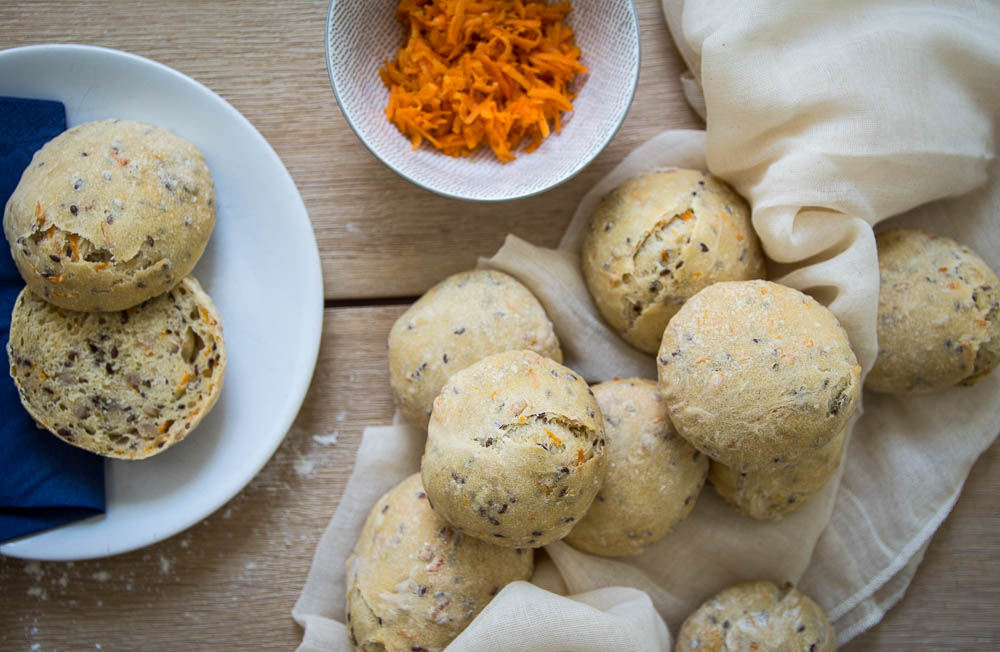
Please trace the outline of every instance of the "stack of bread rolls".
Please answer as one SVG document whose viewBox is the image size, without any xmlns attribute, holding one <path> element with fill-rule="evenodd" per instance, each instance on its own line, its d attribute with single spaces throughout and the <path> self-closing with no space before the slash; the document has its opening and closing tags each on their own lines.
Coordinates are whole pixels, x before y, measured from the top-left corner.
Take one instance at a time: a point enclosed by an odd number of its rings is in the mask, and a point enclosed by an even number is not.
<svg viewBox="0 0 1000 652">
<path fill-rule="evenodd" d="M 862 387 L 862 371 L 845 330 L 830 310 L 805 293 L 764 279 L 767 265 L 745 201 L 721 180 L 699 171 L 672 169 L 630 179 L 607 195 L 592 214 L 580 251 L 583 276 L 600 313 L 629 344 L 655 356 L 659 379 L 609 378 L 592 386 L 562 363 L 560 344 L 540 302 L 516 280 L 497 271 L 477 270 L 456 275 L 435 286 L 396 321 L 388 341 L 391 388 L 399 408 L 414 425 L 428 429 L 421 471 L 388 493 L 373 510 L 347 567 L 350 640 L 360 650 L 442 650 L 507 582 L 529 578 L 532 549 L 560 540 L 587 553 L 608 556 L 638 555 L 665 537 L 690 513 L 706 480 L 741 514 L 756 519 L 780 519 L 805 506 L 839 468 Z M 917 232 L 891 232 L 878 237 L 882 283 L 879 320 L 880 351 L 868 385 L 878 391 L 919 392 L 980 379 L 1000 361 L 997 278 L 973 253 L 949 240 Z M 677 649 L 834 649 L 835 635 L 820 607 L 793 588 L 752 580 L 725 590 L 693 613 L 681 629 Z M 459 598 L 468 609 L 459 616 L 448 611 Z"/>
<path fill-rule="evenodd" d="M 122 120 L 107 120 L 79 125 L 56 137 L 35 154 L 3 211 L 4 231 L 14 260 L 27 285 L 16 300 L 11 322 L 8 352 L 11 373 L 24 406 L 37 423 L 67 443 L 110 457 L 139 460 L 156 454 L 185 438 L 213 407 L 220 393 L 227 363 L 220 314 L 191 272 L 203 253 L 216 221 L 214 185 L 203 155 L 193 145 L 157 126 Z"/>
</svg>

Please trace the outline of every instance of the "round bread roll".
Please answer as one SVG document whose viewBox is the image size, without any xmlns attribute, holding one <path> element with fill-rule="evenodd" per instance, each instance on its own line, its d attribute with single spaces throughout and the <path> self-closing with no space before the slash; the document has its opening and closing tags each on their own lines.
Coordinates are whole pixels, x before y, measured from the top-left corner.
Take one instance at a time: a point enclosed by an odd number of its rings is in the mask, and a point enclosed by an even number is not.
<svg viewBox="0 0 1000 652">
<path fill-rule="evenodd" d="M 443 650 L 475 617 L 505 585 L 511 582 L 531 579 L 534 551 L 493 546 L 457 532 L 430 508 L 418 474 L 414 474 L 384 495 L 370 512 L 353 553 L 347 560 L 346 617 L 352 643 L 357 650 L 395 652 L 412 651 L 437 652 Z"/>
<path fill-rule="evenodd" d="M 7 204 L 4 215 L 4 229 L 15 263 L 29 288 L 55 305 L 75 311 L 110 311 L 126 309 L 168 291 L 192 270 L 203 252 L 215 225 L 214 186 L 203 156 L 194 146 L 160 127 L 117 119 L 79 125 L 57 136 L 36 153 Z"/>
<path fill-rule="evenodd" d="M 836 635 L 821 607 L 812 600 L 789 585 L 781 588 L 768 581 L 748 581 L 729 587 L 704 603 L 685 620 L 680 629 L 675 648 L 676 652 L 696 650 L 700 652 L 833 652 L 836 648 Z"/>
<path fill-rule="evenodd" d="M 861 370 L 846 334 L 832 312 L 802 292 L 774 283 L 759 280 L 719 283 L 706 288 L 689 300 L 667 326 L 657 360 L 660 388 L 677 431 L 703 453 L 739 472 L 766 471 L 790 464 L 808 452 L 818 450 L 844 428 L 858 401 Z"/>
<path fill-rule="evenodd" d="M 582 244 L 581 261 L 586 283 L 602 315 L 632 346 L 650 353 L 657 352 L 665 326 L 685 301 L 703 288 L 717 281 L 761 278 L 765 275 L 764 259 L 759 242 L 750 222 L 750 213 L 746 202 L 721 180 L 700 171 L 673 169 L 648 174 L 627 181 L 606 196 L 593 213 Z"/>
<path fill-rule="evenodd" d="M 605 478 L 605 444 L 604 423 L 595 397 L 583 379 L 569 369 L 532 351 L 510 351 L 488 357 L 451 376 L 434 403 L 421 467 L 423 483 L 436 511 L 456 528 L 469 535 L 499 545 L 515 547 L 538 547 L 564 537 L 586 513 Z"/>
<path fill-rule="evenodd" d="M 11 373 L 25 408 L 40 425 L 70 444 L 109 457 L 134 460 L 153 456 L 185 438 L 213 407 L 221 391 L 226 364 L 221 319 L 212 301 L 193 277 L 187 277 L 165 294 L 126 311 L 94 313 L 63 311 L 25 289 L 19 295 L 12 314 L 8 352 Z"/>
<path fill-rule="evenodd" d="M 709 466 L 707 458 L 676 434 L 655 383 L 646 379 L 631 378 L 599 383 L 592 388 L 603 415 L 607 434 L 607 476 L 590 509 L 565 538 L 566 542 L 579 550 L 602 556 L 630 556 L 640 554 L 651 544 L 665 537 L 692 509 L 705 481 Z"/>
<path fill-rule="evenodd" d="M 396 404 L 407 419 L 415 425 L 427 428 L 433 402 L 450 375 L 489 355 L 510 350 L 533 350 L 558 362 L 562 362 L 562 353 L 551 323 L 541 305 L 531 292 L 510 275 L 490 270 L 473 270 L 451 276 L 432 288 L 396 320 L 388 338 L 388 353 L 391 387 Z"/>
<path fill-rule="evenodd" d="M 971 384 L 989 374 L 1000 361 L 1000 283 L 996 274 L 973 252 L 949 238 L 911 229 L 896 229 L 877 234 L 880 278 L 877 330 L 879 349 L 874 367 L 866 378 L 865 386 L 873 391 L 897 394 L 913 394 L 933 391 L 958 384 Z"/>
<path fill-rule="evenodd" d="M 742 514 L 758 520 L 778 520 L 804 507 L 827 482 L 839 465 L 844 453 L 847 436 L 847 428 L 816 451 L 807 453 L 791 464 L 782 468 L 768 471 L 739 473 L 717 462 L 712 461 L 708 482 L 713 485 L 719 495 Z"/>
</svg>

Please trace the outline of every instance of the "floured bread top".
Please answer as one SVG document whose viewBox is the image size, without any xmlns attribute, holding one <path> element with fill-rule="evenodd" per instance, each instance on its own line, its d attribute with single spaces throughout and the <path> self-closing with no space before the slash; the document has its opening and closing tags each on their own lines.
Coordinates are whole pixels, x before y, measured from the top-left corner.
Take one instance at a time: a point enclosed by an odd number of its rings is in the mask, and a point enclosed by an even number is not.
<svg viewBox="0 0 1000 652">
<path fill-rule="evenodd" d="M 739 472 L 776 470 L 823 446 L 842 430 L 856 407 L 860 389 L 860 367 L 843 327 L 828 309 L 804 293 L 769 281 L 719 282 L 697 293 L 672 319 L 665 330 L 657 359 L 660 389 L 677 431 L 703 453 Z"/>
<path fill-rule="evenodd" d="M 709 460 L 676 433 L 655 382 L 646 379 L 630 378 L 603 382 L 592 387 L 604 418 L 607 441 L 607 474 L 603 485 L 585 516 L 564 539 L 567 543 L 588 553 L 609 556 L 630 556 L 642 553 L 647 547 L 666 536 L 694 507 L 709 469 Z"/>
<path fill-rule="evenodd" d="M 215 202 L 213 182 L 202 154 L 191 144 L 161 128 L 147 124 L 117 119 L 79 125 L 57 136 L 36 153 L 4 209 L 4 230 L 19 271 L 32 291 L 60 307 L 80 311 L 108 311 L 129 308 L 170 289 L 196 266 L 215 225 Z"/>
</svg>

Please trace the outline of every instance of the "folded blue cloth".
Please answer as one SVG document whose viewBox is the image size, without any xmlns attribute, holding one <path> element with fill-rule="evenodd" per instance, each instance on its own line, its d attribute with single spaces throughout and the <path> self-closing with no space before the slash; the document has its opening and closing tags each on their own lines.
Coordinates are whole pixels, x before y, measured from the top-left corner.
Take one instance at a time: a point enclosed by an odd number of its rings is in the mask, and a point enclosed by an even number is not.
<svg viewBox="0 0 1000 652">
<path fill-rule="evenodd" d="M 7 372 L 0 374 L 0 515 L 0 542 L 103 513 L 105 508 L 103 458 L 65 443 L 49 433 L 39 429 L 20 403 L 15 385 Z M 66 129 L 65 109 L 61 103 L 46 101 L 0 97 L 0 208 L 4 207 L 34 153 L 48 141 Z M 6 241 L 0 243 L 0 360 L 3 370 L 7 368 L 6 347 L 14 302 L 24 283 L 15 266 Z"/>
</svg>

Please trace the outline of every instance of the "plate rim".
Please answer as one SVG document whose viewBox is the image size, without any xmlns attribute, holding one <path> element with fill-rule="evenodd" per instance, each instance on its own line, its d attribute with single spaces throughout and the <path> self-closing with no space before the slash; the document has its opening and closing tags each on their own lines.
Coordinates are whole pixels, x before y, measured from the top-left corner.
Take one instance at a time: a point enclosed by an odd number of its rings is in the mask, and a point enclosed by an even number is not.
<svg viewBox="0 0 1000 652">
<path fill-rule="evenodd" d="M 311 346 L 304 348 L 304 356 L 309 366 L 290 383 L 286 395 L 293 398 L 287 404 L 287 413 L 279 416 L 281 436 L 273 439 L 266 452 L 246 480 L 229 490 L 221 492 L 215 499 L 207 502 L 205 508 L 192 511 L 192 516 L 180 520 L 179 524 L 138 537 L 129 544 L 115 548 L 109 545 L 103 553 L 68 555 L 33 553 L 29 546 L 32 539 L 61 529 L 70 528 L 76 523 L 105 518 L 107 513 L 9 540 L 0 544 L 0 555 L 28 560 L 47 561 L 79 561 L 104 558 L 135 551 L 165 540 L 188 529 L 209 517 L 229 502 L 252 482 L 271 459 L 285 439 L 300 411 L 312 382 L 322 341 L 325 306 L 324 282 L 320 255 L 314 226 L 298 187 L 284 163 L 273 147 L 254 125 L 237 109 L 224 98 L 194 78 L 165 64 L 134 53 L 107 47 L 73 43 L 46 43 L 0 49 L 0 60 L 12 56 L 39 53 L 62 52 L 66 54 L 98 54 L 124 59 L 133 65 L 154 67 L 161 72 L 174 77 L 216 100 L 228 116 L 244 125 L 276 160 L 294 192 L 297 205 L 305 219 L 304 228 L 312 245 L 306 262 L 312 271 L 310 284 L 315 284 L 318 296 L 313 307 L 304 306 L 303 315 L 314 314 L 306 328 Z"/>
</svg>

